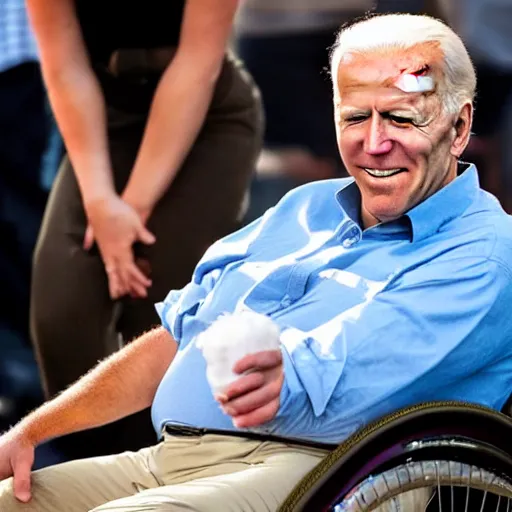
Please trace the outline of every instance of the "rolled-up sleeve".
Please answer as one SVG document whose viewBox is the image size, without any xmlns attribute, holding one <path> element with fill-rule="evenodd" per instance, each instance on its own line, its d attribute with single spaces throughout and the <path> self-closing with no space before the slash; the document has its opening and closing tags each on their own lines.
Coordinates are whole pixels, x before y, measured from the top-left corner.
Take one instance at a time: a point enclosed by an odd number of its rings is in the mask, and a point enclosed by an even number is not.
<svg viewBox="0 0 512 512">
<path fill-rule="evenodd" d="M 281 407 L 275 419 L 265 426 L 268 431 L 278 430 L 281 434 L 308 437 L 313 433 L 315 438 L 333 441 L 375 418 L 409 404 L 434 399 L 462 399 L 479 402 L 486 401 L 483 396 L 489 396 L 488 405 L 499 407 L 510 388 L 510 376 L 502 381 L 503 389 L 495 387 L 499 380 L 487 370 L 504 358 L 511 358 L 512 325 L 509 309 L 512 302 L 512 278 L 508 268 L 496 261 L 467 258 L 456 260 L 435 261 L 397 277 L 371 299 L 345 312 L 334 320 L 330 329 L 317 329 L 318 334 L 293 332 L 282 337 L 285 379 L 281 395 Z M 485 391 L 477 383 L 485 382 L 485 373 L 489 374 L 489 387 Z M 475 386 L 467 385 L 474 379 Z"/>
<path fill-rule="evenodd" d="M 172 290 L 161 303 L 157 303 L 155 307 L 161 319 L 162 324 L 179 344 L 181 340 L 183 331 L 183 319 L 186 314 L 194 314 L 206 297 L 210 290 L 202 284 L 198 284 L 191 282 L 180 290 Z"/>
</svg>

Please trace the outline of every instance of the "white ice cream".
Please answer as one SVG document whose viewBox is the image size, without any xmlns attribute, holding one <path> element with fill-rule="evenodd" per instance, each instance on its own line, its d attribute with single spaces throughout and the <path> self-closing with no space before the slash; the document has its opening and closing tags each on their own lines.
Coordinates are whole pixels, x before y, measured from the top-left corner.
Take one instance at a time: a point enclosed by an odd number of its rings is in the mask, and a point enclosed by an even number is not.
<svg viewBox="0 0 512 512">
<path fill-rule="evenodd" d="M 280 333 L 279 328 L 268 316 L 251 311 L 243 311 L 235 313 L 222 315 L 197 337 L 196 344 L 202 351 L 207 364 L 207 379 L 214 395 L 220 393 L 231 383 L 241 376 L 234 373 L 233 368 L 236 362 L 248 354 L 262 351 L 279 349 L 280 345 L 279 339 Z"/>
</svg>

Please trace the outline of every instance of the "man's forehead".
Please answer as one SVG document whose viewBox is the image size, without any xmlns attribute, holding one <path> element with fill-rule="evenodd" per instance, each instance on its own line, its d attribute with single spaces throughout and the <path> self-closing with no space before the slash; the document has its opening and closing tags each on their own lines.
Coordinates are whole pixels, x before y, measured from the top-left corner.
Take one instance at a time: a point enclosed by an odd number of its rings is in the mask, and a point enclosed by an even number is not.
<svg viewBox="0 0 512 512">
<path fill-rule="evenodd" d="M 396 88 L 381 86 L 367 86 L 359 89 L 348 90 L 337 100 L 337 106 L 347 113 L 354 112 L 367 109 L 369 104 L 374 104 L 376 96 L 379 109 L 388 111 L 397 108 L 415 109 L 424 104 L 418 96 L 406 93 Z"/>
<path fill-rule="evenodd" d="M 337 72 L 337 82 L 339 93 L 367 86 L 374 86 L 396 88 L 406 92 L 432 92 L 436 90 L 441 77 L 444 54 L 438 41 L 428 41 L 416 44 L 406 49 L 400 48 L 370 50 L 363 53 L 358 52 L 348 53 L 341 58 Z"/>
</svg>

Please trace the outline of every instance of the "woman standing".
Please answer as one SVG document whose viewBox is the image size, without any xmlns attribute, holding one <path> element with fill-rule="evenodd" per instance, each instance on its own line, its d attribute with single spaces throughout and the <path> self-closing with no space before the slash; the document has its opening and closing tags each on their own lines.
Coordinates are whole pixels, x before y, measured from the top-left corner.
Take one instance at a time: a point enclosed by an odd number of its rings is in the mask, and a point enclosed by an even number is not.
<svg viewBox="0 0 512 512">
<path fill-rule="evenodd" d="M 261 106 L 257 92 L 243 69 L 226 51 L 238 0 L 38 0 L 27 0 L 28 9 L 39 46 L 44 80 L 67 151 L 51 194 L 35 254 L 31 304 L 31 327 L 46 396 L 54 396 L 118 347 L 158 321 L 153 304 L 163 299 L 170 289 L 184 287 L 204 250 L 216 239 L 237 228 L 255 159 L 261 144 Z M 147 412 L 143 411 L 137 432 L 116 425 L 99 431 L 87 440 L 73 443 L 73 457 L 136 447 L 154 440 Z"/>
</svg>

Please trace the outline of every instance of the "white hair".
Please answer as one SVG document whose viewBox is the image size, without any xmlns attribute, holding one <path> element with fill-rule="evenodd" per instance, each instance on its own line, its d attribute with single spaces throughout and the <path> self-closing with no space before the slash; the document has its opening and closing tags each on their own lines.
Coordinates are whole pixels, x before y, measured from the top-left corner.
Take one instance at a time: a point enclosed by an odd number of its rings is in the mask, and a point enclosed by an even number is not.
<svg viewBox="0 0 512 512">
<path fill-rule="evenodd" d="M 354 52 L 361 53 L 370 52 L 374 50 L 399 48 L 406 49 L 423 42 L 438 41 L 444 55 L 444 82 L 441 86 L 441 95 L 445 109 L 449 112 L 457 113 L 465 102 L 473 103 L 476 89 L 476 74 L 469 55 L 461 39 L 454 31 L 441 21 L 429 16 L 408 14 L 385 14 L 383 15 L 371 16 L 341 29 L 332 50 L 331 57 L 331 73 L 334 84 L 342 58 L 345 54 Z"/>
</svg>

